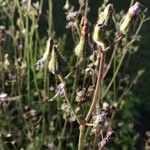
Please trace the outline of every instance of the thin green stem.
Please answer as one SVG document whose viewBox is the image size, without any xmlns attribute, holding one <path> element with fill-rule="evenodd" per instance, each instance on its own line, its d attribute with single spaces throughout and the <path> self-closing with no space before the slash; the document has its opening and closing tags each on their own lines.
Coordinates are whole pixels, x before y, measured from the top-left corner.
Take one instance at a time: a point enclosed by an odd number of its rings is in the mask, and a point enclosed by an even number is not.
<svg viewBox="0 0 150 150">
<path fill-rule="evenodd" d="M 61 150 L 62 149 L 61 145 L 62 147 L 62 141 L 64 138 L 65 133 L 67 125 L 67 120 L 66 118 L 64 125 L 61 136 L 58 146 L 58 149 L 56 150 Z"/>
<path fill-rule="evenodd" d="M 79 67 L 77 67 L 75 73 L 73 84 L 73 89 L 71 99 L 71 101 L 72 103 L 75 97 L 75 94 L 77 85 L 78 77 Z"/>
<path fill-rule="evenodd" d="M 85 3 L 85 7 L 84 16 L 87 17 L 88 11 L 88 0 L 86 0 Z"/>
<path fill-rule="evenodd" d="M 134 36 L 135 38 L 134 38 L 128 43 L 124 49 L 122 56 L 116 70 L 112 78 L 105 91 L 103 95 L 102 94 L 102 99 L 105 97 L 113 83 L 115 78 L 116 78 L 117 75 L 123 62 L 127 52 L 127 50 L 129 47 L 130 46 L 136 41 L 136 38 L 138 35 L 142 27 L 144 22 L 142 20 L 136 31 Z"/>
<path fill-rule="evenodd" d="M 24 24 L 22 12 L 21 7 L 19 3 L 19 0 L 15 0 L 15 3 L 18 9 L 19 16 L 21 25 L 21 30 L 25 29 L 24 28 Z"/>
<path fill-rule="evenodd" d="M 113 84 L 113 92 L 114 100 L 115 100 L 117 95 L 116 90 L 116 79 L 115 77 Z M 113 69 L 113 75 L 115 73 L 116 67 L 116 53 L 114 56 Z"/>
<path fill-rule="evenodd" d="M 109 62 L 106 69 L 104 75 L 104 79 L 107 74 L 113 61 L 115 53 L 117 49 L 115 48 L 112 54 Z"/>
<path fill-rule="evenodd" d="M 2 87 L 1 88 L 3 92 L 5 88 L 4 74 L 4 70 L 3 66 L 0 66 L 1 68 L 0 69 L 2 70 L 1 73 L 1 81 L 2 81 L 1 85 Z M 2 47 L 0 45 L 0 62 L 3 62 L 3 58 Z"/>
<path fill-rule="evenodd" d="M 29 43 L 28 35 L 29 29 L 29 19 L 27 15 L 26 17 L 26 22 L 25 20 L 26 24 L 26 28 L 25 41 L 25 51 L 27 51 L 27 57 L 26 55 L 27 63 L 27 90 L 28 100 L 30 103 L 31 99 L 31 95 L 30 80 L 30 50 L 28 45 Z"/>
<path fill-rule="evenodd" d="M 96 86 L 92 102 L 91 106 L 89 110 L 85 119 L 85 122 L 88 122 L 96 105 L 97 103 L 98 105 L 98 103 L 101 98 L 101 90 L 102 90 L 101 88 L 103 76 L 103 72 L 105 59 L 104 56 L 105 58 L 105 53 L 101 48 L 100 50 L 99 65 L 99 69 L 98 74 Z M 80 125 L 80 130 L 79 139 L 78 146 L 78 150 L 82 150 L 84 138 L 85 129 L 85 125 Z"/>
<path fill-rule="evenodd" d="M 102 100 L 108 92 L 116 77 L 117 76 L 121 66 L 126 55 L 127 51 L 128 50 L 125 50 L 118 65 L 116 70 L 112 78 L 105 91 L 103 95 L 102 96 Z"/>
</svg>

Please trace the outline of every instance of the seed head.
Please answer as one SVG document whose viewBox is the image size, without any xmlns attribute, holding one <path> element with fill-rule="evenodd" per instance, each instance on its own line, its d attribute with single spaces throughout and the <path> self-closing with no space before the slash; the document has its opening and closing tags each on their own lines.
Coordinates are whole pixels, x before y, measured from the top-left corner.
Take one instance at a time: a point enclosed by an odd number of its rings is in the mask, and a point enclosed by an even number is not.
<svg viewBox="0 0 150 150">
<path fill-rule="evenodd" d="M 88 100 L 88 96 L 87 98 L 85 91 L 86 93 L 86 89 L 84 87 L 83 89 L 77 92 L 76 97 L 76 101 L 79 102 L 84 102 Z"/>
</svg>

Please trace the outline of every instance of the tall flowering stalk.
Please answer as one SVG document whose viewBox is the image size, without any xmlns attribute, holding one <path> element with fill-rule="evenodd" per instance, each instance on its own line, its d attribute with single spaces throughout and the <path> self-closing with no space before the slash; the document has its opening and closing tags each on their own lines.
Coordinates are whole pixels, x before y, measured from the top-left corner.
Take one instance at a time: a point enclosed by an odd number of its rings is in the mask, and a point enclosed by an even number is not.
<svg viewBox="0 0 150 150">
<path fill-rule="evenodd" d="M 49 62 L 47 66 L 49 71 L 57 77 L 61 83 L 59 84 L 57 92 L 55 96 L 48 101 L 52 101 L 59 96 L 63 98 L 63 102 L 62 109 L 67 117 L 70 117 L 70 120 L 76 120 L 79 125 L 79 129 L 78 150 L 82 150 L 87 133 L 87 127 L 90 126 L 92 127 L 90 133 L 95 135 L 95 142 L 100 139 L 99 145 L 99 149 L 102 149 L 107 143 L 113 134 L 112 123 L 114 116 L 115 112 L 114 107 L 110 104 L 106 102 L 102 103 L 103 98 L 107 95 L 119 71 L 127 52 L 127 48 L 135 41 L 130 41 L 125 47 L 123 52 L 121 52 L 121 57 L 117 67 L 115 67 L 113 76 L 108 85 L 107 84 L 105 88 L 104 78 L 106 65 L 105 57 L 107 56 L 106 53 L 111 47 L 113 49 L 112 58 L 107 68 L 107 73 L 110 68 L 112 61 L 115 61 L 114 55 L 116 47 L 119 48 L 119 44 L 123 43 L 125 39 L 123 35 L 127 34 L 131 24 L 139 15 L 141 11 L 141 5 L 138 1 L 132 6 L 129 9 L 122 22 L 116 24 L 116 18 L 114 8 L 112 4 L 108 4 L 103 8 L 100 11 L 98 15 L 98 19 L 93 31 L 92 37 L 91 39 L 90 26 L 91 26 L 89 20 L 85 16 L 81 18 L 80 25 L 78 25 L 77 19 L 82 13 L 82 8 L 86 7 L 85 8 L 87 12 L 88 8 L 87 4 L 81 3 L 83 4 L 79 12 L 74 12 L 69 0 L 67 0 L 64 8 L 67 12 L 66 11 L 67 16 L 66 18 L 68 22 L 67 28 L 75 29 L 73 31 L 78 34 L 72 33 L 74 39 L 79 39 L 79 40 L 75 47 L 74 52 L 77 60 L 75 66 L 66 76 L 66 74 L 70 68 L 68 67 L 69 65 L 61 54 L 57 44 L 53 43 L 50 38 L 47 43 L 46 50 L 42 58 L 37 63 L 38 68 L 42 67 L 45 62 Z M 87 87 L 92 80 L 93 87 L 92 91 L 88 90 L 83 86 L 81 90 L 76 88 L 78 88 L 78 81 L 83 82 L 78 78 L 84 74 L 84 86 L 87 79 Z M 110 40 L 108 32 L 115 32 L 112 34 L 117 35 L 117 38 Z M 85 104 L 85 110 L 82 109 L 81 104 L 88 101 L 90 98 L 90 105 L 86 106 Z M 66 128 L 67 123 L 67 119 L 64 124 L 63 132 L 61 137 L 63 138 Z M 70 77 L 73 77 L 74 81 L 68 84 L 67 80 L 70 78 L 71 82 L 72 81 Z M 59 149 L 61 148 L 62 140 L 59 144 Z M 95 59 L 92 60 L 90 59 L 96 55 L 97 55 Z M 71 97 L 68 91 L 71 90 L 72 92 Z M 78 102 L 78 107 L 74 102 Z M 90 79 L 87 77 L 90 73 Z M 111 24 L 115 24 L 112 28 Z M 118 41 L 118 34 L 120 38 Z M 86 70 L 88 73 L 85 75 Z M 78 38 L 75 37 L 77 34 Z M 85 60 L 87 60 L 85 64 Z"/>
</svg>

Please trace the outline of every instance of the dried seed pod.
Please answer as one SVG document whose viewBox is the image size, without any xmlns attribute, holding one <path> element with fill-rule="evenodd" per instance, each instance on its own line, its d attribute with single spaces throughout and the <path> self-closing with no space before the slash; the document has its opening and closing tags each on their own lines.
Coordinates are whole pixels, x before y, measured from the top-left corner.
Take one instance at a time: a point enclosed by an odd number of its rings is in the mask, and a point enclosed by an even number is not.
<svg viewBox="0 0 150 150">
<path fill-rule="evenodd" d="M 47 62 L 47 60 L 49 56 L 49 54 L 52 48 L 53 44 L 53 39 L 51 38 L 49 38 L 46 45 L 46 49 L 44 53 L 42 58 L 38 60 L 37 64 L 36 62 L 37 70 L 44 67 L 46 62 Z"/>
<path fill-rule="evenodd" d="M 62 57 L 58 51 L 58 49 L 57 45 L 53 45 L 51 56 L 48 67 L 49 71 L 53 73 L 54 74 L 61 74 L 67 67 L 67 63 L 63 57 Z"/>
<path fill-rule="evenodd" d="M 104 44 L 103 44 L 105 33 L 105 29 L 104 25 L 98 24 L 96 24 L 94 28 L 93 37 L 94 42 L 99 46 L 103 47 L 104 49 Z"/>
<path fill-rule="evenodd" d="M 76 56 L 80 59 L 81 58 L 87 57 L 91 55 L 93 52 L 89 39 L 89 37 L 88 36 L 84 37 L 86 36 L 81 36 L 79 43 L 76 47 L 74 51 Z"/>
</svg>

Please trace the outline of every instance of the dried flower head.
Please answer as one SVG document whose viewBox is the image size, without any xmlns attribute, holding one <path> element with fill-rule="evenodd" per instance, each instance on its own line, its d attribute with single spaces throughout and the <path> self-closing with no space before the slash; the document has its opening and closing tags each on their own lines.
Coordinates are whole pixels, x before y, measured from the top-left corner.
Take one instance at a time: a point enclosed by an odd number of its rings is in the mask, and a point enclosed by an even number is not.
<svg viewBox="0 0 150 150">
<path fill-rule="evenodd" d="M 104 136 L 103 139 L 99 142 L 98 147 L 99 145 L 99 150 L 103 149 L 104 146 L 109 143 L 112 138 L 112 137 L 114 133 L 114 132 L 110 127 L 107 131 L 106 136 L 105 134 L 105 138 Z"/>
<path fill-rule="evenodd" d="M 62 84 L 59 84 L 56 90 L 56 91 L 60 96 L 64 97 L 65 88 L 65 84 L 64 83 L 60 83 Z"/>
<path fill-rule="evenodd" d="M 74 99 L 78 102 L 85 102 L 89 99 L 88 98 L 86 95 L 86 89 L 84 88 L 81 90 L 77 91 L 76 95 L 76 99 Z"/>
<path fill-rule="evenodd" d="M 101 114 L 97 114 L 93 115 L 93 123 L 94 125 L 101 124 L 99 125 L 104 125 L 105 121 L 106 121 L 106 117 L 104 113 L 99 113 Z"/>
<path fill-rule="evenodd" d="M 98 23 L 97 21 L 98 24 L 107 26 L 108 22 L 108 21 L 111 17 L 113 12 L 114 12 L 114 8 L 112 4 L 108 4 L 105 8 L 104 11 L 100 12 L 99 14 Z"/>
<path fill-rule="evenodd" d="M 65 88 L 65 84 L 63 83 L 62 83 L 58 85 L 56 89 L 56 93 L 53 97 L 48 100 L 50 102 L 54 100 L 59 96 L 64 97 Z"/>
</svg>

